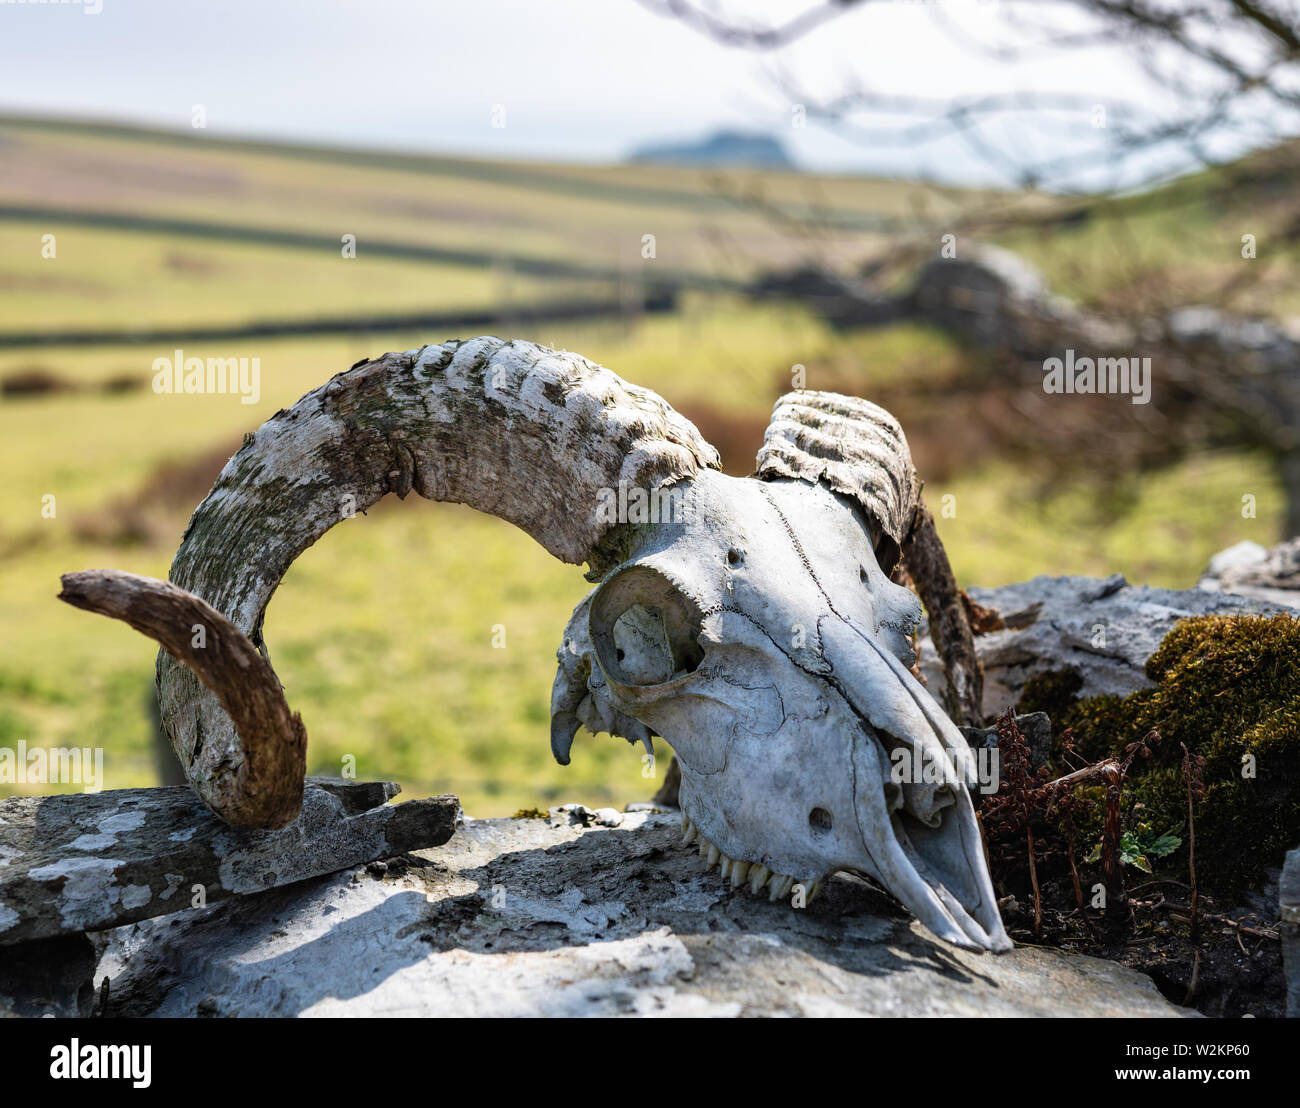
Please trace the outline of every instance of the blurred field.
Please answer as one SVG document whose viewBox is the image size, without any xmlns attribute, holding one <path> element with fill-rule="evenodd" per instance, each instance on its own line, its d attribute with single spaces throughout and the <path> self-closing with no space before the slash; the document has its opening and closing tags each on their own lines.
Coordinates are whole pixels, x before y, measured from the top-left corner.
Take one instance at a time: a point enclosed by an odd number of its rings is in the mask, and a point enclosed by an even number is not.
<svg viewBox="0 0 1300 1108">
<path fill-rule="evenodd" d="M 510 334 L 579 351 L 669 398 L 721 446 L 730 471 L 747 472 L 773 400 L 803 364 L 811 389 L 832 383 L 864 394 L 903 382 L 939 403 L 974 358 L 937 332 L 911 325 L 838 336 L 798 305 L 756 304 L 709 284 L 798 260 L 808 247 L 733 199 L 748 189 L 837 228 L 825 249 L 852 259 L 878 238 L 880 221 L 902 216 L 919 192 L 895 182 L 642 168 L 513 165 L 268 147 L 179 136 L 0 120 L 0 206 L 138 215 L 140 228 L 89 227 L 54 215 L 0 219 L 0 332 L 179 326 L 409 310 L 474 309 L 616 289 L 660 264 L 695 281 L 673 314 L 516 328 Z M 651 794 L 636 752 L 617 740 L 580 736 L 569 768 L 551 762 L 547 723 L 555 649 L 571 608 L 589 585 L 505 523 L 459 507 L 390 500 L 335 529 L 297 562 L 267 613 L 266 637 L 276 669 L 308 727 L 310 772 L 337 773 L 343 755 L 355 755 L 360 776 L 398 779 L 410 796 L 453 790 L 476 816 L 570 800 L 617 805 Z M 463 334 L 374 334 L 189 343 L 189 352 L 260 358 L 262 398 L 157 396 L 148 389 L 152 359 L 171 352 L 148 345 L 0 347 L 0 382 L 23 374 L 57 389 L 0 398 L 0 624 L 0 744 L 103 745 L 110 788 L 155 781 L 146 698 L 152 694 L 153 646 L 125 627 L 56 603 L 59 572 L 106 565 L 164 577 L 189 513 L 243 433 L 357 359 Z M 1188 587 L 1214 551 L 1244 538 L 1275 542 L 1281 518 L 1278 490 L 1266 460 L 1245 454 L 1203 456 L 1100 497 L 1086 480 L 1043 491 L 1030 468 L 989 454 L 953 459 L 944 435 L 925 432 L 913 444 L 932 506 L 951 493 L 957 514 L 938 521 L 962 582 L 991 585 L 1043 573 L 1126 573 L 1132 580 Z M 1044 242 L 1013 242 L 1074 295 L 1098 295 L 1110 233 L 1085 226 Z M 320 236 L 358 235 L 358 254 L 146 228 L 157 218 Z M 1188 202 L 1206 236 L 1206 267 L 1241 223 L 1208 185 Z M 371 240 L 452 248 L 483 256 L 479 265 L 367 254 Z M 1177 228 L 1158 205 L 1130 216 L 1153 263 Z M 921 203 L 956 205 L 954 193 L 923 188 Z M 518 260 L 566 264 L 566 273 L 529 272 Z M 641 235 L 656 234 L 658 258 L 640 259 Z M 40 257 L 44 233 L 57 234 L 57 259 Z M 1241 496 L 1257 497 L 1258 519 L 1241 518 Z M 495 624 L 506 626 L 506 648 L 491 648 Z M 55 496 L 56 517 L 42 518 L 44 495 Z"/>
</svg>

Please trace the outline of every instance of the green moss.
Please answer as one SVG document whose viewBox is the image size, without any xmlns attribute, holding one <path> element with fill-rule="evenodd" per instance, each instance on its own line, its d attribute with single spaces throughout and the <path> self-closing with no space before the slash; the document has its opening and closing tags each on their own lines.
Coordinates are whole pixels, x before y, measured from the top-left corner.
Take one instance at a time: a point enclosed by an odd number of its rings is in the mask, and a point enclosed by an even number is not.
<svg viewBox="0 0 1300 1108">
<path fill-rule="evenodd" d="M 1016 709 L 1017 714 L 1027 714 L 1041 711 L 1047 713 L 1054 721 L 1060 719 L 1077 700 L 1083 684 L 1082 675 L 1074 668 L 1065 668 L 1035 675 L 1025 682 Z"/>
<path fill-rule="evenodd" d="M 1155 728 L 1161 735 L 1150 759 L 1134 760 L 1126 790 L 1129 817 L 1160 829 L 1187 821 L 1187 788 L 1182 776 L 1183 747 L 1203 760 L 1203 794 L 1194 802 L 1197 878 L 1202 887 L 1230 894 L 1258 884 L 1266 867 L 1280 865 L 1285 852 L 1300 843 L 1300 621 L 1282 614 L 1274 617 L 1198 617 L 1178 622 L 1147 662 L 1146 674 L 1156 685 L 1126 697 L 1100 696 L 1061 704 L 1072 683 L 1069 675 L 1048 675 L 1027 686 L 1018 710 L 1055 710 L 1055 729 L 1073 728 L 1078 753 L 1091 761 L 1111 753 L 1123 757 L 1126 747 Z M 1172 860 L 1186 869 L 1187 844 Z"/>
</svg>

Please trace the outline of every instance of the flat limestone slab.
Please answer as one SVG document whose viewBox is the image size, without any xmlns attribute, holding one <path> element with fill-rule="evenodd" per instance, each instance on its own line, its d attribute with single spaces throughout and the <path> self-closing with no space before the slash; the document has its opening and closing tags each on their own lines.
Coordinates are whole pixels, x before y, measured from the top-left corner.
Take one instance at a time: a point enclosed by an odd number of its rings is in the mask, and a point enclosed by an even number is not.
<svg viewBox="0 0 1300 1108">
<path fill-rule="evenodd" d="M 109 1014 L 176 1016 L 715 1016 L 766 1015 L 927 1016 L 1175 1016 L 1189 1013 L 1166 1002 L 1147 977 L 1106 961 L 1027 947 L 999 956 L 958 952 L 929 937 L 889 900 L 856 879 L 837 877 L 807 910 L 754 897 L 705 872 L 694 848 L 681 848 L 678 816 L 640 812 L 613 818 L 561 812 L 549 819 L 466 820 L 446 845 L 377 866 L 232 901 L 189 915 L 152 920 L 114 932 L 94 979 L 111 978 Z"/>
<path fill-rule="evenodd" d="M 997 610 L 1008 625 L 1004 630 L 976 636 L 974 644 L 984 672 L 983 712 L 990 719 L 1017 702 L 1026 680 L 1038 674 L 1067 668 L 1078 671 L 1083 680 L 1081 696 L 1112 694 L 1123 696 L 1150 685 L 1143 665 L 1180 619 L 1203 615 L 1296 614 L 1296 610 L 1260 598 L 1198 588 L 1176 590 L 1130 585 L 1119 574 L 1103 579 L 1079 576 L 1041 577 L 992 589 L 973 587 L 967 591 L 978 604 Z M 926 637 L 921 652 L 921 670 L 931 690 L 944 688 L 945 678 L 932 641 Z"/>
<path fill-rule="evenodd" d="M 300 818 L 277 831 L 234 829 L 214 816 L 188 787 L 147 788 L 0 800 L 0 946 L 74 932 L 100 930 L 191 908 L 198 899 L 210 903 L 345 869 L 368 861 L 446 842 L 454 831 L 459 802 L 450 796 L 387 805 L 400 787 L 386 782 L 361 783 L 310 777 Z"/>
</svg>

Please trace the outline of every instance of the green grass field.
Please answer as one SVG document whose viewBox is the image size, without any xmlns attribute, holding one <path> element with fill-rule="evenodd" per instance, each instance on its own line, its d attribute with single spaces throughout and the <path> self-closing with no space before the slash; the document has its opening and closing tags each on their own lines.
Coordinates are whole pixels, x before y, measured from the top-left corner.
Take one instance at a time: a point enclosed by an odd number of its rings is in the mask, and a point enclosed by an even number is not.
<svg viewBox="0 0 1300 1108">
<path fill-rule="evenodd" d="M 169 232 L 91 227 L 55 218 L 0 218 L 0 332 L 233 324 L 254 320 L 493 306 L 602 291 L 601 281 L 519 274 L 507 264 L 466 265 L 366 255 L 366 241 L 383 239 L 634 272 L 659 263 L 707 279 L 798 259 L 804 249 L 728 194 L 758 187 L 774 202 L 821 213 L 841 227 L 832 249 L 852 258 L 875 242 L 872 219 L 909 211 L 908 187 L 892 182 L 772 174 L 721 181 L 702 171 L 493 164 L 429 158 L 372 157 L 0 120 L 0 143 L 11 171 L 0 182 L 0 206 L 66 208 L 358 238 L 358 255 Z M 548 751 L 548 712 L 555 651 L 571 608 L 588 587 L 578 569 L 557 563 L 511 526 L 463 507 L 391 500 L 335 529 L 296 563 L 267 613 L 266 636 L 274 664 L 309 732 L 309 771 L 334 774 L 351 754 L 362 777 L 399 780 L 408 796 L 453 790 L 476 816 L 570 800 L 619 805 L 652 793 L 636 752 L 618 740 L 580 736 L 571 767 L 556 767 Z M 0 347 L 0 379 L 38 370 L 71 386 L 69 390 L 0 400 L 0 595 L 0 742 L 103 746 L 109 787 L 149 784 L 156 780 L 146 699 L 152 692 L 153 645 L 124 626 L 57 603 L 59 573 L 103 565 L 164 577 L 190 510 L 203 495 L 194 461 L 233 450 L 244 433 L 357 359 L 453 336 L 379 333 L 190 343 L 191 352 L 260 358 L 261 400 L 246 406 L 234 397 L 158 396 L 147 388 L 153 358 L 171 353 L 148 345 Z M 962 583 L 992 585 L 1043 573 L 1126 573 L 1132 580 L 1187 587 L 1213 551 L 1245 538 L 1275 542 L 1281 518 L 1280 492 L 1265 460 L 1249 455 L 1199 456 L 1102 500 L 1085 479 L 1043 493 L 1023 467 L 989 456 L 926 489 L 931 504 L 951 493 L 957 512 L 939 523 Z M 579 351 L 663 395 L 696 419 L 732 420 L 729 466 L 744 473 L 772 402 L 801 363 L 813 389 L 828 381 L 866 395 L 904 379 L 941 393 L 972 357 L 939 333 L 911 325 L 840 335 L 797 305 L 754 304 L 730 293 L 692 291 L 673 315 L 527 326 L 510 334 Z M 1016 243 L 1079 294 L 1104 271 L 1105 234 L 1094 227 L 1062 236 L 1060 249 Z M 1237 232 L 1232 212 L 1215 212 L 1208 193 L 1195 217 L 1206 226 L 1206 266 Z M 1154 259 L 1173 232 L 1156 210 L 1147 247 Z M 959 204 L 954 193 L 924 189 L 928 205 Z M 638 255 L 643 233 L 658 239 L 654 263 Z M 145 386 L 116 394 L 95 387 L 119 379 Z M 57 257 L 41 257 L 41 234 L 56 234 Z M 1258 518 L 1241 518 L 1242 495 L 1257 497 Z M 505 648 L 491 646 L 496 624 L 506 627 Z"/>
</svg>

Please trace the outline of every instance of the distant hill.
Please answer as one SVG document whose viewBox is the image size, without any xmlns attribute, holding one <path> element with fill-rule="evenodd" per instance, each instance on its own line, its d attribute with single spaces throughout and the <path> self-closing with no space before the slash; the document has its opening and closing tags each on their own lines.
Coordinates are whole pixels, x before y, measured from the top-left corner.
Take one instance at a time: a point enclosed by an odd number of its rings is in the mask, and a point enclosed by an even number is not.
<svg viewBox="0 0 1300 1108">
<path fill-rule="evenodd" d="M 773 169 L 794 169 L 795 164 L 780 141 L 768 135 L 730 130 L 720 130 L 697 141 L 665 143 L 637 148 L 627 158 L 633 164 L 738 166 Z"/>
</svg>

